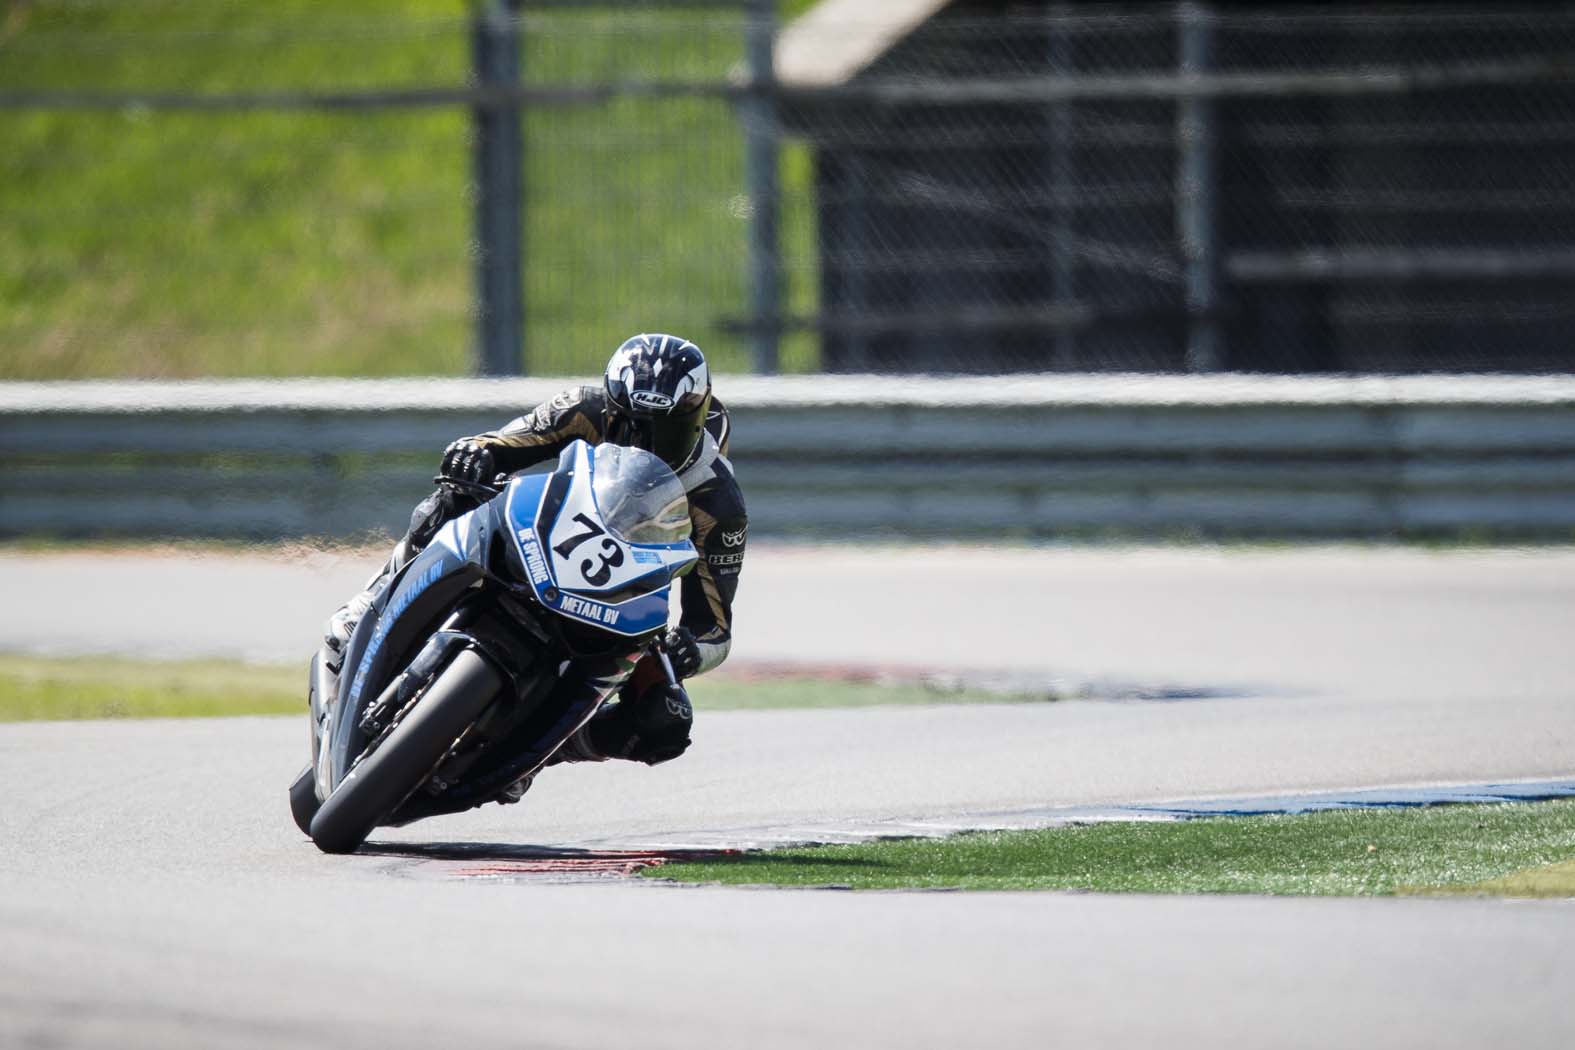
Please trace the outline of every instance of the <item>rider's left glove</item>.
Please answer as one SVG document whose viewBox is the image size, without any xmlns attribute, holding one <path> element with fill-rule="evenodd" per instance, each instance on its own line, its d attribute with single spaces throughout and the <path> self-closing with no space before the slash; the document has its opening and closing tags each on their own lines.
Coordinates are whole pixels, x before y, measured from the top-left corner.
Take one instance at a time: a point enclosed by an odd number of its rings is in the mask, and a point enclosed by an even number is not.
<svg viewBox="0 0 1575 1050">
<path fill-rule="evenodd" d="M 470 439 L 461 439 L 453 442 L 446 448 L 439 471 L 442 477 L 470 483 L 490 483 L 496 475 L 495 463 L 492 450 Z"/>
<path fill-rule="evenodd" d="M 690 630 L 681 626 L 669 628 L 664 638 L 663 647 L 667 654 L 677 678 L 681 680 L 693 677 L 699 670 L 702 659 L 699 646 Z"/>
</svg>

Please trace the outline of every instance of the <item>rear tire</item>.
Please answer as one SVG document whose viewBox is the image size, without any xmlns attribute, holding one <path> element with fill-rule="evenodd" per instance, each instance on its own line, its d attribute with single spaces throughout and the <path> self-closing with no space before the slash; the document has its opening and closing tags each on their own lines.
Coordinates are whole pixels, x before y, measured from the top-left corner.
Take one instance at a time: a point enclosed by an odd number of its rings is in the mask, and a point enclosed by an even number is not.
<svg viewBox="0 0 1575 1050">
<path fill-rule="evenodd" d="M 460 651 L 440 673 L 410 713 L 371 756 L 362 761 L 331 794 L 310 821 L 309 835 L 323 852 L 335 854 L 350 853 L 422 783 L 462 733 L 482 714 L 504 687 L 501 674 L 481 654 L 469 649 Z"/>
</svg>

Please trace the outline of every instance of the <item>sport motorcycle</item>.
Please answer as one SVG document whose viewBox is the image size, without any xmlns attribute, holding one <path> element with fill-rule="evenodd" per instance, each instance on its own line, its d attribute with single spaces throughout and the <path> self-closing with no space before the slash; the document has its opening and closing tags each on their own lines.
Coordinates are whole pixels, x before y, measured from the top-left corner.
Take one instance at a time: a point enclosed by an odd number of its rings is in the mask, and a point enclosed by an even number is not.
<svg viewBox="0 0 1575 1050">
<path fill-rule="evenodd" d="M 657 640 L 668 622 L 672 585 L 697 562 L 684 487 L 661 459 L 641 449 L 576 441 L 564 450 L 550 473 L 500 477 L 493 486 L 449 482 L 481 503 L 443 526 L 425 548 L 389 576 L 347 640 L 337 675 L 319 652 L 311 663 L 309 689 L 311 760 L 289 789 L 296 824 L 326 853 L 352 853 L 377 826 L 396 825 L 498 801 L 516 801 L 554 754 L 613 694 L 645 651 L 655 648 L 672 686 L 677 682 Z"/>
</svg>

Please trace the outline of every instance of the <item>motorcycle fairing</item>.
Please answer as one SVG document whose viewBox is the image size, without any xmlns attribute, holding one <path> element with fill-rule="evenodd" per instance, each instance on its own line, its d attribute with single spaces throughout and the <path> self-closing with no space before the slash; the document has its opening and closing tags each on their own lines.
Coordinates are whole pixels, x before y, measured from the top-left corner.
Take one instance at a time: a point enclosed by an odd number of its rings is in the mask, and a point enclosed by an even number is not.
<svg viewBox="0 0 1575 1050">
<path fill-rule="evenodd" d="M 436 626 L 435 621 L 449 611 L 463 592 L 481 582 L 488 535 L 486 505 L 446 524 L 431 543 L 405 565 L 379 594 L 351 637 L 340 678 L 336 712 L 331 728 L 331 784 L 336 786 L 348 771 L 348 763 L 365 748 L 358 725 L 365 705 L 371 702 L 409 658 L 409 648 Z"/>
<path fill-rule="evenodd" d="M 510 482 L 501 496 L 445 524 L 423 550 L 394 574 L 374 600 L 347 644 L 328 736 L 320 745 L 329 748 L 328 785 L 319 782 L 320 798 L 337 788 L 370 741 L 360 725 L 366 709 L 416 654 L 413 650 L 453 612 L 467 590 L 484 584 L 499 531 L 508 533 L 519 563 L 507 571 L 528 582 L 538 601 L 559 615 L 632 640 L 666 625 L 671 578 L 691 567 L 698 557 L 692 543 L 632 544 L 601 531 L 638 571 L 606 577 L 597 588 L 595 566 L 570 565 L 565 575 L 586 586 L 573 593 L 558 588 L 558 574 L 569 555 L 551 550 L 546 542 L 560 518 L 581 514 L 604 526 L 591 489 L 595 455 L 585 442 L 574 442 L 553 474 L 519 477 Z M 550 745 L 538 754 L 524 750 L 522 758 L 538 764 L 601 704 L 606 692 L 599 684 L 551 716 L 563 724 L 522 727 L 522 732 L 538 732 Z M 616 560 L 605 546 L 599 560 Z"/>
<path fill-rule="evenodd" d="M 507 518 L 511 535 L 534 593 L 542 604 L 562 616 L 616 634 L 632 637 L 655 631 L 667 625 L 671 580 L 698 561 L 698 554 L 689 539 L 673 544 L 631 543 L 605 530 L 593 489 L 595 453 L 590 445 L 577 439 L 562 457 L 572 463 L 571 471 L 515 478 L 506 493 Z"/>
</svg>

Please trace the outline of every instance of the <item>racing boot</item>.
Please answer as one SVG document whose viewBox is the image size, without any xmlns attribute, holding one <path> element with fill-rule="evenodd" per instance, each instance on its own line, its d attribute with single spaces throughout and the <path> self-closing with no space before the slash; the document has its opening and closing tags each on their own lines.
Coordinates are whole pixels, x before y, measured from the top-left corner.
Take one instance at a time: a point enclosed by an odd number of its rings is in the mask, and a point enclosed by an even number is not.
<svg viewBox="0 0 1575 1050">
<path fill-rule="evenodd" d="M 312 763 L 316 771 L 319 798 L 325 798 L 328 791 L 327 751 L 320 745 L 330 730 L 330 716 L 336 701 L 346 648 L 358 622 L 365 614 L 386 577 L 386 572 L 379 572 L 369 583 L 366 589 L 354 596 L 329 618 L 325 626 L 323 645 L 313 657 L 309 667 L 309 704 L 312 723 Z"/>
<path fill-rule="evenodd" d="M 418 503 L 412 513 L 409 531 L 395 546 L 386 565 L 369 579 L 363 591 L 354 596 L 328 619 L 324 633 L 324 661 L 336 675 L 340 671 L 345 648 L 356 627 L 387 580 L 423 549 L 444 523 L 469 506 L 447 488 L 440 488 Z"/>
<path fill-rule="evenodd" d="M 316 773 L 319 798 L 327 797 L 329 780 L 325 751 L 320 744 L 330 729 L 330 716 L 336 699 L 346 648 L 360 620 L 370 608 L 375 597 L 389 576 L 395 561 L 392 557 L 390 562 L 370 579 L 365 588 L 329 617 L 325 625 L 323 645 L 313 658 L 309 668 L 309 704 L 312 722 L 312 762 Z M 400 553 L 396 546 L 395 558 Z"/>
<path fill-rule="evenodd" d="M 371 607 L 372 601 L 385 578 L 381 573 L 366 589 L 352 597 L 347 603 L 329 617 L 324 630 L 324 649 L 325 661 L 335 674 L 340 671 L 345 649 L 360 620 Z"/>
<path fill-rule="evenodd" d="M 368 580 L 363 590 L 352 597 L 338 610 L 330 616 L 325 626 L 323 654 L 325 664 L 336 676 L 341 669 L 345 649 L 356 628 L 387 581 L 412 555 L 409 537 L 396 544 L 388 562 Z"/>
</svg>

